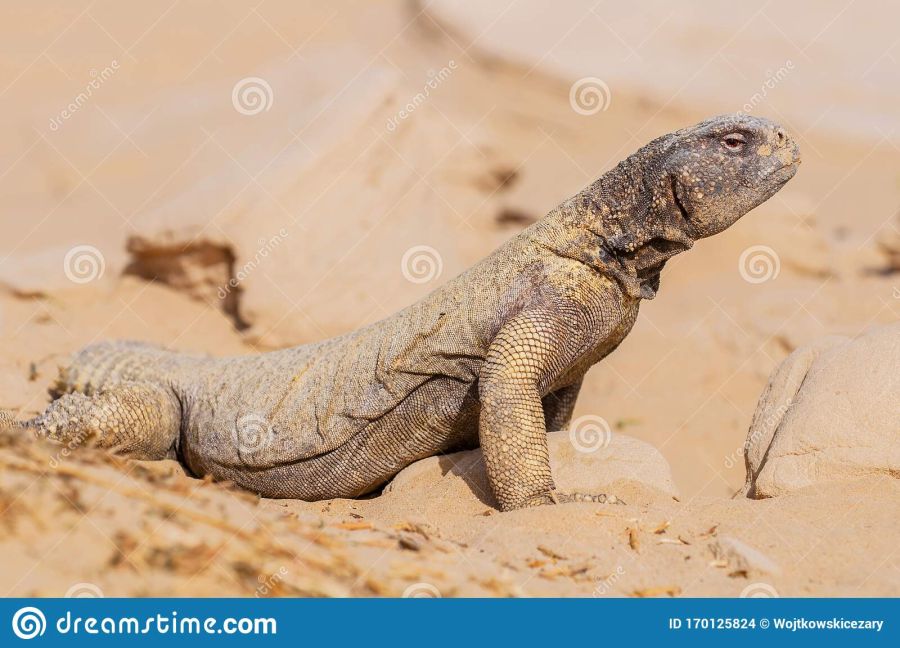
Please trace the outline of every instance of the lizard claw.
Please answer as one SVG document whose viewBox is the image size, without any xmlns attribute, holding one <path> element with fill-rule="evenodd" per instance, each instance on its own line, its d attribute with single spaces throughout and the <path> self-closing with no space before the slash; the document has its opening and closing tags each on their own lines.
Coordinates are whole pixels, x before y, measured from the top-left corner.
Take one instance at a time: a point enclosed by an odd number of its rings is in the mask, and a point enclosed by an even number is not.
<svg viewBox="0 0 900 648">
<path fill-rule="evenodd" d="M 558 491 L 554 490 L 549 493 L 550 497 L 555 504 L 574 502 L 589 502 L 606 504 L 625 505 L 624 501 L 614 495 L 601 493 L 593 494 L 574 491 Z"/>
<path fill-rule="evenodd" d="M 524 505 L 526 507 L 577 502 L 624 505 L 624 501 L 614 495 L 599 493 L 593 494 L 574 491 L 562 491 L 554 489 L 531 499 Z"/>
</svg>

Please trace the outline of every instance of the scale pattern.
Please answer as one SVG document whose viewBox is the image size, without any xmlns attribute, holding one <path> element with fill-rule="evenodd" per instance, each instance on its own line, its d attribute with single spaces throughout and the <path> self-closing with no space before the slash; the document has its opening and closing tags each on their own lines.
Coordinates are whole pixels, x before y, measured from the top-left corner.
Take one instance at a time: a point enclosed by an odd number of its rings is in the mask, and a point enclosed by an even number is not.
<svg viewBox="0 0 900 648">
<path fill-rule="evenodd" d="M 641 300 L 654 298 L 665 262 L 698 240 L 721 231 L 778 191 L 796 173 L 800 150 L 780 126 L 766 119 L 723 115 L 654 140 L 461 275 L 391 317 L 338 338 L 266 354 L 228 358 L 188 356 L 138 342 L 103 342 L 78 352 L 50 391 L 55 400 L 38 418 L 14 424 L 69 445 L 91 444 L 143 459 L 177 456 L 193 473 L 228 480 L 264 496 L 315 499 L 358 496 L 378 488 L 409 463 L 434 454 L 482 445 L 490 484 L 501 510 L 571 501 L 617 502 L 614 494 L 557 492 L 550 468 L 545 432 L 568 426 L 585 371 L 615 349 L 633 327 Z"/>
</svg>

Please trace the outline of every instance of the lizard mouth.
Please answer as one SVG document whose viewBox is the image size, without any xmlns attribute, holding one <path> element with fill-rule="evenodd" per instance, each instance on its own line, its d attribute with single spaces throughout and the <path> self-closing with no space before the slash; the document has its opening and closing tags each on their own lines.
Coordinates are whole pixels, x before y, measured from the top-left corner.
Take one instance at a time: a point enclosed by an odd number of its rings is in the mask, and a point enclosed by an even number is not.
<svg viewBox="0 0 900 648">
<path fill-rule="evenodd" d="M 673 202 L 681 217 L 686 232 L 693 237 L 694 232 L 690 213 L 684 204 L 680 196 L 677 180 L 674 175 L 671 178 L 671 193 Z"/>
<path fill-rule="evenodd" d="M 799 159 L 784 165 L 773 171 L 770 177 L 782 185 L 789 181 L 796 173 L 800 163 Z"/>
</svg>

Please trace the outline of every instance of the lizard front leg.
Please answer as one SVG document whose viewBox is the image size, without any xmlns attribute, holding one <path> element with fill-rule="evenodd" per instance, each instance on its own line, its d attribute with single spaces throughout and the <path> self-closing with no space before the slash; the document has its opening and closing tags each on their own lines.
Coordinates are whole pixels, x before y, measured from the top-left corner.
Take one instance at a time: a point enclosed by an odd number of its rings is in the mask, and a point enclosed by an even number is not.
<svg viewBox="0 0 900 648">
<path fill-rule="evenodd" d="M 479 379 L 479 395 L 481 403 L 479 434 L 489 482 L 502 510 L 506 511 L 531 506 L 572 501 L 615 502 L 616 498 L 600 494 L 595 495 L 558 492 L 552 478 L 546 435 L 547 431 L 541 395 L 553 381 L 566 370 L 581 351 L 577 331 L 573 331 L 562 317 L 546 311 L 537 311 L 519 315 L 503 326 L 491 345 Z"/>
</svg>

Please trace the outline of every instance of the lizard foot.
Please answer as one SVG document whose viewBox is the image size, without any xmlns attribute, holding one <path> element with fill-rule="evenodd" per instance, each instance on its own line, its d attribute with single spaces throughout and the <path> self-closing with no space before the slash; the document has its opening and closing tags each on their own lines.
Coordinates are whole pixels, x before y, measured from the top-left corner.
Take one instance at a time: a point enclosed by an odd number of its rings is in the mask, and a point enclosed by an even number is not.
<svg viewBox="0 0 900 648">
<path fill-rule="evenodd" d="M 611 494 L 595 493 L 586 493 L 575 491 L 567 491 L 553 490 L 529 500 L 525 505 L 526 507 L 577 502 L 624 505 L 624 501 L 616 496 Z"/>
<path fill-rule="evenodd" d="M 574 491 L 562 491 L 554 490 L 549 493 L 549 497 L 553 499 L 554 503 L 587 502 L 606 504 L 624 505 L 626 503 L 616 496 L 611 494 L 598 493 L 594 494 Z"/>
</svg>

